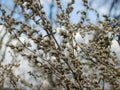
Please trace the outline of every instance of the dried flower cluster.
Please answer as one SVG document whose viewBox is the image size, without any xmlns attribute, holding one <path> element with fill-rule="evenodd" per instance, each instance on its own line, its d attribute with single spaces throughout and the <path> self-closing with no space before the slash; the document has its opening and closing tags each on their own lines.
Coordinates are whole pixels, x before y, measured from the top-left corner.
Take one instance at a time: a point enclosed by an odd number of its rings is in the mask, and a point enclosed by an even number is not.
<svg viewBox="0 0 120 90">
<path fill-rule="evenodd" d="M 112 42 L 115 38 L 117 34 L 120 34 L 120 22 L 115 19 L 112 19 L 104 15 L 102 16 L 106 19 L 103 21 L 98 20 L 98 25 L 94 25 L 88 21 L 87 16 L 87 11 L 92 10 L 96 12 L 97 16 L 99 16 L 97 12 L 93 9 L 88 6 L 88 0 L 83 0 L 83 4 L 86 10 L 80 12 L 82 16 L 80 20 L 77 24 L 72 24 L 70 20 L 70 14 L 74 9 L 72 5 L 74 4 L 75 0 L 71 0 L 68 4 L 66 10 L 63 9 L 60 0 L 56 0 L 56 4 L 61 11 L 57 13 L 55 23 L 57 27 L 61 26 L 65 29 L 59 28 L 61 29 L 55 29 L 54 27 L 47 18 L 43 7 L 40 2 L 35 3 L 34 0 L 15 0 L 15 2 L 23 11 L 23 15 L 26 20 L 29 21 L 31 20 L 34 21 L 36 27 L 31 26 L 29 23 L 15 20 L 11 15 L 6 14 L 6 9 L 5 11 L 0 4 L 0 10 L 2 13 L 2 17 L 0 17 L 2 22 L 0 24 L 6 28 L 6 32 L 9 33 L 12 39 L 11 41 L 16 41 L 16 44 L 10 43 L 7 44 L 7 47 L 11 47 L 13 60 L 12 60 L 11 64 L 5 65 L 2 64 L 2 60 L 0 63 L 0 89 L 5 87 L 5 82 L 8 77 L 9 81 L 9 85 L 8 83 L 9 88 L 13 88 L 15 90 L 22 90 L 26 88 L 26 87 L 32 90 L 120 90 L 120 63 L 115 53 L 111 49 Z M 33 68 L 33 71 L 29 71 L 28 74 L 36 81 L 31 83 L 28 81 L 22 78 L 22 76 L 14 74 L 14 69 L 20 66 L 19 62 L 18 57 L 22 57 L 24 60 L 29 62 L 29 66 Z M 95 37 L 91 40 L 90 39 L 88 44 L 84 43 L 78 43 L 75 38 L 75 37 L 78 32 L 84 40 L 85 34 L 91 34 Z M 62 38 L 61 43 L 55 36 L 57 33 Z M 24 34 L 28 41 L 21 41 L 20 37 L 23 37 Z M 32 14 L 27 14 L 26 10 L 30 10 Z M 38 25 L 42 29 L 37 29 Z M 46 32 L 45 36 L 42 32 Z M 34 82 L 38 83 L 35 86 Z"/>
</svg>

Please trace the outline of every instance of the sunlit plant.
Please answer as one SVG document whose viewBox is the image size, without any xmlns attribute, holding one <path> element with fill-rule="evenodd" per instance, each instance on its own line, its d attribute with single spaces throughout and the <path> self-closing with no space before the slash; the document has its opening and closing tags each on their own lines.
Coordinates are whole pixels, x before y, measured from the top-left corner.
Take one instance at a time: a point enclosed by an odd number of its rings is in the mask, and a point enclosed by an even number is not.
<svg viewBox="0 0 120 90">
<path fill-rule="evenodd" d="M 65 10 L 62 6 L 60 0 L 55 0 L 57 7 L 60 11 L 56 14 L 56 18 L 54 22 L 55 25 L 51 24 L 47 17 L 45 12 L 43 9 L 44 6 L 41 4 L 40 0 L 34 2 L 34 0 L 15 0 L 16 5 L 22 9 L 22 13 L 26 21 L 24 22 L 20 20 L 15 20 L 15 18 L 10 15 L 6 14 L 7 10 L 3 9 L 1 5 L 0 10 L 2 13 L 1 22 L 0 24 L 4 26 L 6 31 L 11 37 L 11 41 L 6 46 L 11 48 L 10 55 L 11 53 L 12 60 L 10 64 L 4 65 L 2 60 L 0 64 L 0 88 L 5 88 L 6 82 L 9 82 L 7 87 L 17 90 L 22 90 L 28 88 L 32 90 L 120 90 L 120 70 L 119 61 L 116 55 L 116 53 L 111 50 L 112 41 L 115 39 L 116 35 L 120 33 L 120 22 L 114 18 L 110 18 L 106 15 L 103 16 L 105 20 L 103 21 L 100 20 L 97 11 L 88 6 L 88 0 L 82 0 L 85 10 L 76 12 L 77 13 L 82 15 L 79 22 L 75 24 L 71 23 L 70 19 L 70 15 L 74 9 L 72 5 L 75 3 L 75 0 L 71 0 L 71 2 L 67 4 L 67 8 Z M 21 76 L 14 73 L 14 69 L 15 69 L 21 66 L 21 61 L 23 60 L 28 62 L 28 66 L 33 69 L 27 72 L 27 73 L 33 81 L 30 82 Z M 87 13 L 90 9 L 95 12 L 97 16 L 98 20 L 97 21 L 97 25 L 91 23 L 87 17 Z M 84 42 L 77 42 L 76 38 L 77 33 L 82 37 L 83 41 L 87 35 L 92 35 L 92 39 L 88 40 L 88 43 Z M 34 24 L 32 25 L 26 22 L 33 20 Z M 32 13 L 28 14 L 27 9 Z M 25 40 L 21 40 L 21 38 L 26 38 Z M 40 27 L 39 29 L 36 27 Z"/>
</svg>

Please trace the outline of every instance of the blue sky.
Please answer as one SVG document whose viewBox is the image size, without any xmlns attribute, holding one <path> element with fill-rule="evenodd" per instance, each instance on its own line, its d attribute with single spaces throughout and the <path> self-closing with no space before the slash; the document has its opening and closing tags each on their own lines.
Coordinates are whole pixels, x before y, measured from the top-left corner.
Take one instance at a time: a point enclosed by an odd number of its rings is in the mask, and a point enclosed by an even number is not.
<svg viewBox="0 0 120 90">
<path fill-rule="evenodd" d="M 85 9 L 82 4 L 82 0 L 75 0 L 75 4 L 73 5 L 74 9 L 74 11 L 70 14 L 71 18 L 71 22 L 76 23 L 80 20 L 80 16 L 82 16 L 80 14 L 76 14 L 76 12 L 80 10 L 81 12 L 81 10 L 85 10 Z M 98 4 L 95 3 L 99 3 L 100 0 L 97 0 L 96 2 L 95 0 L 92 6 L 92 8 L 97 9 L 100 15 L 104 14 L 108 14 L 108 12 L 109 4 L 106 4 L 99 8 L 98 9 Z M 0 2 L 6 10 L 8 10 L 8 14 L 10 14 L 9 10 L 10 12 L 12 10 L 14 5 L 13 0 L 0 0 Z M 50 10 L 49 6 L 51 2 L 51 0 L 41 0 L 42 3 L 44 7 L 44 9 L 47 15 L 48 18 L 50 11 Z M 96 19 L 95 14 L 93 11 L 89 11 L 88 13 L 88 17 L 93 21 L 90 22 L 96 23 Z M 72 0 L 61 0 L 61 4 L 63 5 L 63 8 L 66 8 L 68 2 Z M 22 20 L 23 20 L 22 16 L 19 14 L 14 14 L 14 16 L 17 20 L 18 18 Z M 55 15 L 58 9 L 57 10 L 56 5 L 54 5 L 55 7 L 53 9 L 53 17 L 55 17 Z"/>
</svg>

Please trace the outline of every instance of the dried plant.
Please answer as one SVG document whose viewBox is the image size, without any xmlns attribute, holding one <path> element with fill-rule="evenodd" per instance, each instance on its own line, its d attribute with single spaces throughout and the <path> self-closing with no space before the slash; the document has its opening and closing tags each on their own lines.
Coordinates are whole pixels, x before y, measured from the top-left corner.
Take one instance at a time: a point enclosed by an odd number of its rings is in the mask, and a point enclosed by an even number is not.
<svg viewBox="0 0 120 90">
<path fill-rule="evenodd" d="M 0 90 L 4 89 L 6 86 L 10 89 L 11 88 L 14 90 L 21 90 L 25 89 L 36 90 L 120 90 L 120 64 L 119 60 L 116 55 L 116 53 L 111 50 L 112 41 L 118 36 L 115 35 L 120 34 L 120 23 L 118 20 L 107 17 L 107 14 L 102 16 L 106 19 L 102 22 L 99 18 L 99 15 L 96 10 L 93 9 L 88 6 L 88 0 L 83 0 L 83 4 L 85 8 L 85 11 L 80 11 L 77 13 L 81 13 L 80 21 L 76 24 L 72 24 L 70 20 L 70 15 L 74 9 L 72 5 L 74 4 L 75 0 L 71 0 L 71 2 L 67 4 L 67 8 L 65 10 L 62 6 L 60 0 L 56 0 L 56 4 L 59 10 L 61 11 L 56 14 L 56 19 L 54 22 L 55 26 L 51 24 L 47 17 L 45 12 L 43 9 L 44 6 L 41 4 L 40 0 L 34 2 L 34 0 L 15 0 L 16 5 L 20 7 L 23 15 L 26 21 L 26 22 L 16 20 L 13 16 L 7 14 L 5 8 L 4 10 L 0 4 L 0 11 L 2 12 L 1 23 L 5 28 L 5 32 L 8 33 L 11 39 L 9 43 L 7 43 L 7 47 L 10 48 L 10 54 L 12 59 L 10 64 L 3 65 L 4 59 L 1 60 L 0 65 Z M 16 75 L 13 71 L 21 66 L 21 61 L 25 61 L 29 64 L 27 65 L 33 69 L 27 72 L 28 76 L 30 77 L 32 81 L 27 80 L 23 75 Z M 98 18 L 97 25 L 91 23 L 87 18 L 87 12 L 90 10 L 96 12 Z M 84 42 L 78 43 L 75 38 L 78 33 L 82 36 L 83 39 L 89 34 L 94 37 L 86 43 Z M 32 25 L 27 22 L 31 20 L 35 23 Z M 27 9 L 31 11 L 31 14 L 27 13 Z M 26 40 L 22 40 L 21 38 L 26 38 Z M 59 39 L 56 37 L 60 37 Z"/>
</svg>

